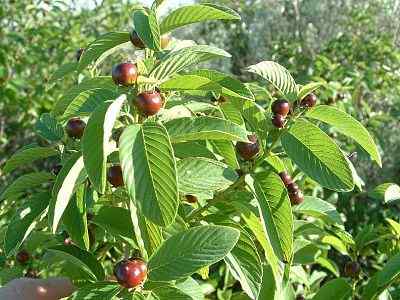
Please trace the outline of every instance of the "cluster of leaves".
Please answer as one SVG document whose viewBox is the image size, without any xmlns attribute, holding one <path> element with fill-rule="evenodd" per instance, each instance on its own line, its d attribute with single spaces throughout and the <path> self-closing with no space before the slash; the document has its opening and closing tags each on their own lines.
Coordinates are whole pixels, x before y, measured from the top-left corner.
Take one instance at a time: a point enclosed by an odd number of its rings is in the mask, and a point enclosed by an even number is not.
<svg viewBox="0 0 400 300">
<path fill-rule="evenodd" d="M 288 192 L 278 173 L 287 172 L 307 191 L 308 182 L 318 183 L 320 189 L 350 193 L 359 182 L 356 170 L 347 156 L 324 130 L 328 125 L 354 141 L 380 166 L 382 158 L 368 131 L 350 115 L 332 106 L 321 105 L 308 109 L 299 105 L 305 97 L 323 86 L 324 82 L 313 82 L 303 86 L 297 84 L 287 69 L 272 61 L 264 61 L 245 69 L 274 89 L 277 96 L 290 102 L 291 110 L 283 129 L 273 127 L 270 105 L 274 100 L 263 86 L 243 83 L 231 75 L 213 70 L 197 68 L 200 63 L 214 59 L 230 58 L 230 54 L 219 48 L 174 39 L 165 49 L 161 45 L 162 35 L 189 24 L 211 20 L 239 20 L 239 15 L 231 9 L 213 4 L 203 4 L 181 7 L 159 20 L 158 10 L 163 1 L 155 1 L 151 8 L 133 7 L 133 27 L 146 48 L 141 51 L 130 46 L 130 32 L 109 32 L 88 45 L 78 62 L 62 66 L 56 73 L 54 81 L 72 73 L 84 74 L 83 80 L 65 92 L 50 114 L 42 114 L 36 126 L 37 133 L 50 143 L 49 147 L 24 147 L 7 161 L 3 171 L 8 173 L 38 160 L 57 157 L 62 167 L 56 175 L 45 171 L 28 173 L 16 179 L 0 196 L 7 221 L 1 228 L 6 268 L 1 278 L 10 278 L 19 270 L 12 258 L 21 248 L 35 251 L 34 257 L 47 264 L 45 275 L 63 274 L 70 277 L 79 288 L 69 299 L 204 299 L 205 295 L 222 299 L 293 299 L 300 294 L 310 299 L 345 299 L 362 295 L 362 299 L 374 299 L 398 279 L 400 262 L 398 237 L 400 225 L 392 220 L 378 232 L 368 231 L 354 238 L 344 229 L 342 217 L 329 202 L 314 195 L 305 197 L 303 204 L 292 206 Z M 360 280 L 364 273 L 347 267 L 343 278 L 340 268 L 329 255 L 332 248 L 355 262 L 376 243 L 383 240 L 392 244 L 382 251 L 388 260 L 383 268 L 366 282 Z M 101 76 L 100 66 L 128 44 L 134 52 L 139 75 L 133 86 L 117 86 L 110 76 Z M 112 278 L 112 270 L 117 261 L 132 256 L 139 257 L 148 264 L 148 278 L 142 285 L 130 290 L 125 289 Z M 155 116 L 145 117 L 135 104 L 138 94 L 149 91 L 162 93 L 163 107 Z M 236 153 L 236 143 L 250 143 L 248 135 L 255 135 L 259 145 L 255 158 L 247 160 Z M 87 121 L 81 141 L 65 135 L 63 127 L 73 117 Z M 390 202 L 398 200 L 400 187 L 386 184 L 374 190 L 374 196 Z M 113 166 L 121 166 L 124 185 L 117 187 L 107 182 L 107 170 Z M 204 287 L 202 279 L 212 278 L 215 267 L 224 274 L 223 280 Z M 307 265 L 318 266 L 311 271 Z"/>
</svg>

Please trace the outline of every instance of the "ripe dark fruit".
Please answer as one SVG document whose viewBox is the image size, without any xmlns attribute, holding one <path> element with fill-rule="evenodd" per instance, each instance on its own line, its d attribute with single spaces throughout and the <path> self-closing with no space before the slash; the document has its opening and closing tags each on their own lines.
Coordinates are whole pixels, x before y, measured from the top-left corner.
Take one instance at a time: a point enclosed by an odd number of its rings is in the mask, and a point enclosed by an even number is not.
<svg viewBox="0 0 400 300">
<path fill-rule="evenodd" d="M 30 256 L 29 252 L 28 252 L 25 250 L 21 250 L 21 251 L 17 253 L 16 258 L 17 261 L 21 264 L 25 264 L 30 260 Z"/>
<path fill-rule="evenodd" d="M 55 175 L 58 175 L 62 168 L 62 166 L 58 164 L 59 165 L 55 165 L 52 169 L 52 173 Z"/>
<path fill-rule="evenodd" d="M 82 55 L 85 50 L 84 48 L 81 48 L 77 50 L 76 53 L 76 60 L 79 62 Z"/>
<path fill-rule="evenodd" d="M 138 95 L 136 99 L 136 103 L 135 103 L 137 107 L 140 112 L 147 116 L 151 116 L 157 114 L 162 107 L 163 105 L 163 101 L 161 96 L 159 92 L 155 91 L 150 91 L 148 92 L 144 92 Z"/>
<path fill-rule="evenodd" d="M 346 277 L 351 277 L 353 278 L 358 277 L 359 274 L 361 270 L 359 263 L 352 261 L 354 262 L 350 262 L 346 263 L 344 270 L 344 273 Z"/>
<path fill-rule="evenodd" d="M 131 260 L 124 260 L 120 262 L 115 266 L 114 270 L 114 274 L 120 284 L 126 288 L 131 288 L 135 287 L 139 285 L 145 281 L 147 277 L 147 267 L 146 263 L 139 259 L 135 259 Z"/>
<path fill-rule="evenodd" d="M 290 105 L 288 101 L 281 99 L 282 100 L 278 100 L 274 101 L 271 107 L 272 112 L 276 115 L 280 115 L 285 116 L 289 113 L 290 109 Z"/>
<path fill-rule="evenodd" d="M 254 158 L 259 152 L 260 151 L 260 147 L 256 136 L 251 134 L 248 138 L 250 142 L 249 143 L 243 142 L 237 142 L 236 147 L 236 149 L 240 156 L 245 160 L 250 160 Z"/>
<path fill-rule="evenodd" d="M 118 165 L 117 165 L 109 168 L 107 174 L 107 180 L 115 187 L 119 187 L 124 185 L 122 171 L 121 167 Z"/>
<path fill-rule="evenodd" d="M 79 139 L 83 136 L 84 130 L 86 126 L 86 123 L 82 120 L 78 118 L 73 118 L 68 121 L 65 128 L 66 132 L 69 137 Z"/>
<path fill-rule="evenodd" d="M 301 190 L 296 191 L 298 192 L 293 193 L 289 193 L 289 197 L 292 205 L 297 205 L 301 204 L 304 200 L 304 196 Z"/>
<path fill-rule="evenodd" d="M 301 102 L 301 106 L 304 107 L 310 108 L 315 106 L 317 102 L 317 98 L 315 94 L 311 93 L 305 97 Z"/>
<path fill-rule="evenodd" d="M 190 203 L 197 203 L 198 200 L 196 196 L 192 195 L 186 195 L 185 198 L 186 196 L 186 201 Z"/>
<path fill-rule="evenodd" d="M 277 114 L 273 116 L 272 120 L 272 124 L 277 128 L 283 128 L 285 125 L 285 117 L 281 115 Z"/>
<path fill-rule="evenodd" d="M 168 46 L 171 40 L 171 39 L 170 35 L 166 34 L 165 34 L 161 36 L 161 48 L 164 49 Z"/>
<path fill-rule="evenodd" d="M 293 194 L 299 191 L 299 188 L 297 184 L 293 182 L 291 183 L 287 186 L 287 190 L 288 190 L 290 194 Z"/>
<path fill-rule="evenodd" d="M 145 44 L 143 42 L 140 38 L 136 31 L 132 30 L 130 34 L 130 40 L 134 46 L 138 48 L 143 49 L 145 48 Z"/>
<path fill-rule="evenodd" d="M 286 172 L 285 171 L 280 173 L 279 174 L 279 175 L 282 181 L 286 187 L 290 184 L 293 183 L 292 177 Z"/>
<path fill-rule="evenodd" d="M 126 62 L 128 63 L 123 63 L 116 65 L 112 68 L 112 77 L 114 82 L 118 85 L 129 86 L 134 85 L 136 81 L 138 76 L 138 72 L 136 64 L 130 63 Z"/>
</svg>

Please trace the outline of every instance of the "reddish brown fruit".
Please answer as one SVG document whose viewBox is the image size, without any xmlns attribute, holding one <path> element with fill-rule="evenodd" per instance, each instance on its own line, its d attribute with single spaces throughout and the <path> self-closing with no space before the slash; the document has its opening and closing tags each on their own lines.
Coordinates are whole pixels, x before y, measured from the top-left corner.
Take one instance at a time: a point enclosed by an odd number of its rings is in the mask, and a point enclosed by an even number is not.
<svg viewBox="0 0 400 300">
<path fill-rule="evenodd" d="M 292 205 L 297 205 L 301 204 L 304 200 L 304 196 L 301 190 L 296 191 L 298 192 L 293 193 L 289 193 L 289 197 Z"/>
<path fill-rule="evenodd" d="M 114 274 L 120 284 L 126 288 L 132 288 L 140 285 L 146 280 L 147 276 L 147 267 L 146 263 L 139 259 L 135 259 L 133 260 L 124 260 L 120 262 L 116 265 L 114 270 Z"/>
<path fill-rule="evenodd" d="M 123 177 L 122 172 L 121 166 L 117 165 L 109 168 L 107 174 L 107 180 L 115 187 L 119 187 L 124 185 Z"/>
<path fill-rule="evenodd" d="M 81 48 L 77 50 L 76 53 L 76 60 L 79 62 L 82 55 L 85 50 L 84 48 Z"/>
<path fill-rule="evenodd" d="M 277 128 L 283 128 L 285 126 L 285 122 L 286 120 L 284 116 L 277 114 L 272 118 L 272 124 Z"/>
<path fill-rule="evenodd" d="M 170 43 L 171 39 L 170 35 L 166 34 L 165 34 L 161 36 L 161 48 L 164 49 L 167 47 L 168 47 L 169 43 Z"/>
<path fill-rule="evenodd" d="M 30 256 L 29 252 L 25 250 L 22 250 L 18 252 L 16 256 L 16 260 L 21 264 L 25 264 L 30 260 Z"/>
<path fill-rule="evenodd" d="M 301 106 L 304 107 L 310 108 L 315 106 L 317 102 L 317 98 L 315 94 L 311 93 L 305 97 L 301 102 Z"/>
<path fill-rule="evenodd" d="M 291 194 L 293 194 L 299 191 L 299 187 L 296 183 L 292 182 L 293 183 L 290 183 L 287 187 L 288 192 Z"/>
<path fill-rule="evenodd" d="M 73 118 L 69 120 L 66 125 L 65 130 L 68 136 L 72 138 L 79 139 L 83 136 L 84 130 L 86 126 L 86 123 L 82 120 L 78 118 Z"/>
<path fill-rule="evenodd" d="M 281 115 L 285 117 L 289 112 L 290 110 L 290 106 L 289 102 L 283 99 L 279 100 L 274 101 L 271 107 L 272 112 L 276 115 Z"/>
<path fill-rule="evenodd" d="M 346 263 L 344 270 L 344 273 L 346 277 L 350 277 L 354 278 L 358 277 L 359 274 L 361 270 L 361 268 L 358 262 L 353 262 L 355 261 Z"/>
<path fill-rule="evenodd" d="M 157 114 L 162 107 L 163 105 L 163 101 L 161 96 L 159 92 L 155 91 L 151 91 L 149 92 L 144 92 L 138 95 L 136 99 L 136 106 L 140 112 L 146 116 L 151 116 Z"/>
<path fill-rule="evenodd" d="M 130 34 L 130 40 L 132 44 L 136 47 L 140 49 L 144 49 L 145 47 L 145 45 L 135 30 L 132 30 Z"/>
<path fill-rule="evenodd" d="M 292 177 L 285 171 L 280 173 L 279 174 L 279 175 L 281 179 L 285 186 L 286 188 L 289 184 L 293 183 Z"/>
<path fill-rule="evenodd" d="M 192 195 L 186 195 L 185 197 L 187 202 L 190 203 L 197 203 L 198 200 L 196 196 Z"/>
<path fill-rule="evenodd" d="M 112 76 L 113 80 L 117 85 L 130 86 L 135 84 L 138 76 L 138 72 L 136 64 L 125 62 L 127 63 L 122 63 L 114 66 L 112 69 Z"/>
<path fill-rule="evenodd" d="M 260 148 L 256 135 L 249 135 L 248 138 L 250 142 L 249 143 L 243 142 L 237 142 L 236 147 L 236 149 L 240 156 L 245 160 L 250 160 L 254 158 L 259 153 L 260 149 Z"/>
</svg>

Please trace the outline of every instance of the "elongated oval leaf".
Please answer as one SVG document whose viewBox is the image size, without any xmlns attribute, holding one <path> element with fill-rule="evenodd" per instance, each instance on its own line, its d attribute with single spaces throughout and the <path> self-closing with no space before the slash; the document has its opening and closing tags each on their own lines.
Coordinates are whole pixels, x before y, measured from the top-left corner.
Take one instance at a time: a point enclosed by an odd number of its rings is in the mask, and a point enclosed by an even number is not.
<svg viewBox="0 0 400 300">
<path fill-rule="evenodd" d="M 319 105 L 309 111 L 306 115 L 309 118 L 316 119 L 320 121 L 324 122 L 334 127 L 340 132 L 345 135 L 350 137 L 356 141 L 366 152 L 370 154 L 371 158 L 376 161 L 378 165 L 382 166 L 382 161 L 378 149 L 371 136 L 367 130 L 361 123 L 345 112 L 338 109 L 334 107 L 325 105 Z"/>
<path fill-rule="evenodd" d="M 155 51 L 159 51 L 161 49 L 160 28 L 154 10 L 146 10 L 138 10 L 134 11 L 133 16 L 133 22 L 135 30 L 140 38 L 146 46 L 146 47 Z"/>
<path fill-rule="evenodd" d="M 97 283 L 92 283 L 84 286 L 80 288 L 71 295 L 68 299 L 71 300 L 113 300 L 116 295 L 121 291 L 122 287 L 118 283 L 114 282 L 95 282 Z"/>
<path fill-rule="evenodd" d="M 354 187 L 353 177 L 351 169 L 344 155 L 339 148 L 330 138 L 327 134 L 311 123 L 303 119 L 299 119 L 282 137 L 282 145 L 285 151 L 288 155 L 298 166 L 305 174 L 326 188 L 338 191 L 351 191 Z"/>
<path fill-rule="evenodd" d="M 240 16 L 234 11 L 226 7 L 218 5 L 205 3 L 203 4 L 193 5 L 181 7 L 176 10 L 172 12 L 162 21 L 160 25 L 162 34 L 177 28 L 190 24 L 211 20 L 240 20 Z"/>
<path fill-rule="evenodd" d="M 17 178 L 13 183 L 8 186 L 0 196 L 0 199 L 6 199 L 18 195 L 19 193 L 23 193 L 30 189 L 40 187 L 43 183 L 48 183 L 54 180 L 54 175 L 50 173 L 46 172 L 35 172 L 33 173 L 26 174 Z"/>
<path fill-rule="evenodd" d="M 62 216 L 69 203 L 70 199 L 78 186 L 81 183 L 86 179 L 87 175 L 84 169 L 83 159 L 80 153 L 75 153 L 66 163 L 63 167 L 58 175 L 52 191 L 53 196 L 50 203 L 49 208 L 49 223 L 54 233 L 55 233 Z"/>
<path fill-rule="evenodd" d="M 346 300 L 351 296 L 352 290 L 350 285 L 345 279 L 341 278 L 337 278 L 328 282 L 320 288 L 316 294 L 312 299 L 315 300 Z"/>
<path fill-rule="evenodd" d="M 217 161 L 205 158 L 188 158 L 178 161 L 177 165 L 179 182 L 179 191 L 184 194 L 196 195 L 200 195 L 205 192 L 212 192 L 225 189 L 236 181 L 238 177 L 237 173 L 226 165 Z"/>
<path fill-rule="evenodd" d="M 295 212 L 304 214 L 320 218 L 328 224 L 334 224 L 343 225 L 343 221 L 342 221 L 340 216 L 335 207 L 330 203 L 315 197 L 308 197 L 306 196 L 303 203 L 295 207 Z"/>
<path fill-rule="evenodd" d="M 254 65 L 250 66 L 248 69 L 249 72 L 254 73 L 262 77 L 272 84 L 281 94 L 286 95 L 297 95 L 298 88 L 293 78 L 287 69 L 277 63 L 270 61 L 264 61 Z"/>
<path fill-rule="evenodd" d="M 193 300 L 193 298 L 176 287 L 171 284 L 161 284 L 160 286 L 152 288 L 151 291 L 152 291 L 152 295 L 156 297 L 155 299 L 160 300 L 168 300 L 172 299 L 177 300 Z"/>
<path fill-rule="evenodd" d="M 235 148 L 232 142 L 224 140 L 212 140 L 210 142 L 214 149 L 216 153 L 224 158 L 224 162 L 230 167 L 236 170 L 240 168 Z"/>
<path fill-rule="evenodd" d="M 63 138 L 64 134 L 64 132 L 63 128 L 52 115 L 48 113 L 43 113 L 40 117 L 35 126 L 35 129 L 38 134 L 45 139 L 51 142 L 58 142 Z"/>
<path fill-rule="evenodd" d="M 3 168 L 3 172 L 8 173 L 12 171 L 21 166 L 29 164 L 37 160 L 57 155 L 58 151 L 52 148 L 44 147 L 33 147 L 35 148 L 30 148 L 16 152 L 7 162 Z"/>
<path fill-rule="evenodd" d="M 158 225 L 163 226 L 167 226 L 173 222 L 177 213 L 179 203 L 178 198 L 177 173 L 175 160 L 172 147 L 169 138 L 168 133 L 163 125 L 159 123 L 149 121 L 141 125 L 131 125 L 125 129 L 120 139 L 120 159 L 123 171 L 124 182 L 132 199 L 137 203 L 141 211 L 149 220 Z"/>
<path fill-rule="evenodd" d="M 309 94 L 313 92 L 322 86 L 326 84 L 325 82 L 312 82 L 308 84 L 307 84 L 304 86 L 302 86 L 298 93 L 297 98 L 297 100 L 301 100 L 303 99 Z"/>
<path fill-rule="evenodd" d="M 68 63 L 64 64 L 55 71 L 52 75 L 49 80 L 49 82 L 53 82 L 63 78 L 65 76 L 75 71 L 76 71 L 77 67 L 78 64 L 75 62 L 71 62 L 73 63 Z"/>
<path fill-rule="evenodd" d="M 176 51 L 174 51 L 169 54 L 162 60 L 160 64 L 155 67 L 150 74 L 150 78 L 151 77 L 157 80 L 164 81 L 173 75 L 191 66 L 199 64 L 201 62 L 213 59 L 226 57 L 228 58 L 232 56 L 225 51 L 221 49 L 215 47 L 202 45 L 196 45 L 194 46 L 186 47 Z"/>
<path fill-rule="evenodd" d="M 293 255 L 293 218 L 290 201 L 286 189 L 279 176 L 274 173 L 261 172 L 257 174 L 252 183 L 250 177 L 246 178 L 256 198 L 260 215 L 265 233 L 270 241 L 275 253 L 279 259 L 286 263 L 291 262 Z"/>
<path fill-rule="evenodd" d="M 23 205 L 19 211 L 14 215 L 7 227 L 4 240 L 4 251 L 7 256 L 20 246 L 23 242 L 29 235 L 35 227 L 41 216 L 47 208 L 51 197 L 51 196 L 48 192 L 37 194 L 30 198 L 27 203 Z"/>
<path fill-rule="evenodd" d="M 122 95 L 114 101 L 108 101 L 102 104 L 94 111 L 89 119 L 82 138 L 82 149 L 83 159 L 86 171 L 89 178 L 94 187 L 99 193 L 103 194 L 106 186 L 106 166 L 108 153 L 110 150 L 110 139 L 115 122 L 117 119 L 123 104 L 126 100 L 126 95 Z"/>
<path fill-rule="evenodd" d="M 371 197 L 377 200 L 384 201 L 385 203 L 389 203 L 391 202 L 400 200 L 400 188 L 397 184 L 391 183 L 385 183 L 376 187 L 370 192 L 367 194 Z"/>
<path fill-rule="evenodd" d="M 186 277 L 194 273 L 203 267 L 213 264 L 224 258 L 232 249 L 238 241 L 240 234 L 238 230 L 224 226 L 204 225 L 205 226 L 194 227 L 177 234 L 173 236 L 163 243 L 161 247 L 153 254 L 149 261 L 149 279 L 156 281 L 167 281 L 174 280 Z"/>
<path fill-rule="evenodd" d="M 91 253 L 81 249 L 73 245 L 62 245 L 58 246 L 55 246 L 47 249 L 47 251 L 56 256 L 59 260 L 66 261 L 73 264 L 78 267 L 84 271 L 94 280 L 104 280 L 105 276 L 104 270 L 100 262 L 98 262 L 95 256 Z"/>
<path fill-rule="evenodd" d="M 176 143 L 194 140 L 204 140 L 208 139 L 213 140 L 247 141 L 247 133 L 245 129 L 228 120 L 206 116 L 208 117 L 188 118 L 183 118 L 171 120 L 165 124 L 166 127 L 173 143 Z"/>
<path fill-rule="evenodd" d="M 93 62 L 94 62 L 105 52 L 119 45 L 129 41 L 129 32 L 110 32 L 101 36 L 89 45 L 84 51 L 79 61 L 78 68 L 78 72 L 80 72 Z"/>
</svg>

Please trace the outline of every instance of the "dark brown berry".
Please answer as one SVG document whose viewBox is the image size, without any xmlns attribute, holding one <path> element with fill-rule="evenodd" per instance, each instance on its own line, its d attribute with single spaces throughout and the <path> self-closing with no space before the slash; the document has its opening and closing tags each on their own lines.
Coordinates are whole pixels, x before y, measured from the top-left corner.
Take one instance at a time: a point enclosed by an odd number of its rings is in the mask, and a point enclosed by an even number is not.
<svg viewBox="0 0 400 300">
<path fill-rule="evenodd" d="M 132 44 L 136 47 L 140 49 L 144 49 L 145 47 L 145 45 L 135 30 L 132 30 L 130 34 L 130 40 Z"/>
<path fill-rule="evenodd" d="M 127 63 L 122 63 L 114 66 L 112 69 L 112 77 L 115 84 L 120 85 L 127 86 L 131 86 L 135 84 L 138 76 L 138 72 L 136 64 L 125 62 Z"/>
<path fill-rule="evenodd" d="M 290 106 L 289 102 L 283 99 L 278 100 L 274 101 L 271 107 L 272 112 L 276 115 L 281 115 L 285 117 L 289 112 L 290 110 Z"/>
<path fill-rule="evenodd" d="M 285 186 L 286 187 L 293 182 L 292 178 L 286 171 L 282 171 L 284 172 L 279 173 L 279 175 L 281 179 Z"/>
<path fill-rule="evenodd" d="M 186 195 L 185 197 L 187 202 L 190 203 L 197 203 L 198 200 L 196 196 L 192 195 Z"/>
<path fill-rule="evenodd" d="M 139 259 L 135 259 L 133 260 L 124 260 L 120 262 L 115 266 L 114 270 L 114 274 L 120 284 L 126 288 L 132 288 L 140 285 L 146 280 L 147 276 L 147 267 L 146 263 Z"/>
<path fill-rule="evenodd" d="M 291 194 L 293 194 L 299 191 L 299 187 L 296 183 L 292 182 L 293 183 L 290 183 L 287 187 L 288 192 Z"/>
<path fill-rule="evenodd" d="M 18 252 L 16 256 L 16 260 L 21 264 L 25 264 L 30 260 L 30 256 L 29 252 L 25 250 L 22 250 Z"/>
<path fill-rule="evenodd" d="M 65 130 L 68 136 L 72 138 L 79 139 L 83 136 L 84 130 L 86 126 L 86 123 L 82 120 L 78 118 L 73 118 L 69 120 L 66 125 Z"/>
<path fill-rule="evenodd" d="M 358 262 L 353 261 L 351 262 L 346 263 L 344 270 L 344 273 L 346 277 L 350 277 L 354 278 L 358 277 L 359 274 L 361 270 L 361 268 Z"/>
<path fill-rule="evenodd" d="M 136 103 L 135 104 L 139 111 L 146 116 L 151 116 L 157 114 L 162 107 L 163 105 L 163 101 L 160 93 L 156 91 L 150 91 L 148 92 L 144 92 L 138 95 L 136 99 Z"/>
<path fill-rule="evenodd" d="M 305 97 L 301 102 L 301 106 L 304 107 L 310 108 L 315 106 L 317 102 L 317 98 L 315 94 L 311 93 Z"/>
<path fill-rule="evenodd" d="M 123 176 L 121 166 L 117 165 L 109 168 L 107 174 L 107 180 L 115 187 L 119 187 L 124 185 Z"/>
<path fill-rule="evenodd" d="M 76 53 L 76 60 L 79 62 L 82 55 L 85 50 L 84 48 L 81 48 L 77 50 Z"/>
<path fill-rule="evenodd" d="M 54 166 L 53 165 L 52 172 L 54 175 L 58 175 L 62 168 L 62 165 L 59 164 Z"/>
<path fill-rule="evenodd" d="M 277 128 L 283 128 L 285 126 L 285 122 L 286 120 L 284 116 L 277 114 L 273 116 L 272 120 L 272 124 Z"/>
<path fill-rule="evenodd" d="M 256 135 L 249 135 L 248 138 L 250 142 L 237 142 L 236 147 L 236 149 L 240 156 L 245 160 L 250 160 L 257 156 L 260 150 L 260 148 Z"/>
<path fill-rule="evenodd" d="M 289 197 L 292 205 L 297 205 L 301 204 L 304 200 L 304 196 L 301 190 L 296 191 L 298 192 L 293 193 L 289 193 Z"/>
</svg>

